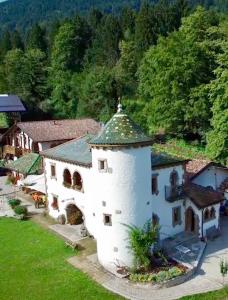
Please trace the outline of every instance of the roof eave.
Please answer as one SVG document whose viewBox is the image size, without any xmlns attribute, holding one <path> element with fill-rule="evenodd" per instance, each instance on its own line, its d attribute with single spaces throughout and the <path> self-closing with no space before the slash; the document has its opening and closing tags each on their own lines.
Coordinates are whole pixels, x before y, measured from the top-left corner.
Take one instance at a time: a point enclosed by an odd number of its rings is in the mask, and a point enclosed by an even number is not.
<svg viewBox="0 0 228 300">
<path fill-rule="evenodd" d="M 109 148 L 113 148 L 130 147 L 136 147 L 151 146 L 153 144 L 153 140 L 150 140 L 146 141 L 135 142 L 127 143 L 109 143 L 87 143 L 92 147 L 96 147 Z"/>
<path fill-rule="evenodd" d="M 64 159 L 60 157 L 50 155 L 43 153 L 41 153 L 41 155 L 42 157 L 50 159 L 59 161 L 67 163 L 70 163 L 76 165 L 85 167 L 90 168 L 92 165 L 92 163 L 85 163 L 81 162 L 68 159 Z"/>
</svg>

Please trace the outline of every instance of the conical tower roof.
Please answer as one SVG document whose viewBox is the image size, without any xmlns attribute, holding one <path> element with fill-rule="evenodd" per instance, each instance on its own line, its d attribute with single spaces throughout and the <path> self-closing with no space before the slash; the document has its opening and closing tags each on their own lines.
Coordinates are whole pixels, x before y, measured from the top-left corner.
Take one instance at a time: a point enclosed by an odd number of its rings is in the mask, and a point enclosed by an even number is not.
<svg viewBox="0 0 228 300">
<path fill-rule="evenodd" d="M 104 127 L 98 135 L 97 135 L 88 143 L 92 146 L 99 146 L 99 145 L 104 147 L 113 146 L 119 147 L 125 145 L 125 146 L 130 145 L 128 146 L 135 145 L 152 145 L 152 139 L 146 135 L 142 130 L 122 109 L 122 105 L 119 103 L 117 112 Z"/>
</svg>

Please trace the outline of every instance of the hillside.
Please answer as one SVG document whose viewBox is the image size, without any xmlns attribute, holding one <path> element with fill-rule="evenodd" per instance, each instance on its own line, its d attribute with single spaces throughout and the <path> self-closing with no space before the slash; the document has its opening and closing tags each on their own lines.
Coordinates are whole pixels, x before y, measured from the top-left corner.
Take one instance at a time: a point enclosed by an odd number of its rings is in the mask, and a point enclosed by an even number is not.
<svg viewBox="0 0 228 300">
<path fill-rule="evenodd" d="M 0 3 L 0 25 L 3 30 L 6 27 L 13 28 L 17 27 L 25 31 L 29 27 L 36 22 L 50 21 L 57 18 L 68 17 L 76 13 L 85 14 L 93 7 L 95 7 L 103 11 L 118 13 L 122 7 L 130 6 L 136 9 L 140 7 L 141 0 L 78 0 L 50 0 L 52 1 L 44 0 L 8 0 L 8 1 Z M 201 3 L 207 7 L 213 6 L 222 11 L 228 11 L 228 4 L 227 0 L 189 0 L 190 4 L 194 6 Z M 149 0 L 150 3 L 156 3 L 158 0 Z M 173 0 L 167 0 L 171 2 Z"/>
</svg>

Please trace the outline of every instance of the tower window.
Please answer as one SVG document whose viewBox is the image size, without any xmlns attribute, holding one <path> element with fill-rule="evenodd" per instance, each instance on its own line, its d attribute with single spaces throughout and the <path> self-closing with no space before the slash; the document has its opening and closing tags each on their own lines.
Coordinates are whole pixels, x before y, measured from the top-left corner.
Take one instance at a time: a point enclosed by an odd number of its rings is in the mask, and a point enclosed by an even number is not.
<svg viewBox="0 0 228 300">
<path fill-rule="evenodd" d="M 104 222 L 104 225 L 109 226 L 113 225 L 112 224 L 112 216 L 109 214 L 104 214 L 104 220 L 103 218 Z"/>
<path fill-rule="evenodd" d="M 152 182 L 151 180 L 152 188 L 152 194 L 156 194 L 157 195 L 159 193 L 158 188 L 158 176 L 157 174 L 153 174 L 152 177 Z"/>
<path fill-rule="evenodd" d="M 51 164 L 51 178 L 56 178 L 56 169 L 55 164 Z"/>
<path fill-rule="evenodd" d="M 101 159 L 99 159 L 98 162 L 98 168 L 100 172 L 106 172 L 107 170 L 107 160 Z"/>
</svg>

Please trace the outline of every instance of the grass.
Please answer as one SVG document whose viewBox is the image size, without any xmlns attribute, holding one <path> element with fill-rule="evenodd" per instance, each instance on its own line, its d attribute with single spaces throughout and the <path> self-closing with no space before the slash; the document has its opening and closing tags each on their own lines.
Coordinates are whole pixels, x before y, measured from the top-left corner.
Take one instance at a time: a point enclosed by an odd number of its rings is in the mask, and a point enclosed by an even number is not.
<svg viewBox="0 0 228 300">
<path fill-rule="evenodd" d="M 200 145 L 190 144 L 183 140 L 173 139 L 172 139 L 163 144 L 158 144 L 158 143 L 153 145 L 153 148 L 155 151 L 162 152 L 166 153 L 172 156 L 176 156 L 185 159 L 205 159 L 209 160 L 206 154 L 205 148 Z"/>
<path fill-rule="evenodd" d="M 69 299 L 81 299 L 85 300 L 90 299 L 122 299 L 122 298 L 109 292 L 97 284 L 83 273 L 76 269 L 66 262 L 66 259 L 73 255 L 71 249 L 65 247 L 64 242 L 51 233 L 43 229 L 31 221 L 19 221 L 12 219 L 0 218 L 0 296 L 1 300 L 21 300 L 30 299 L 34 300 Z"/>
<path fill-rule="evenodd" d="M 72 299 L 83 300 L 95 299 L 99 300 L 124 299 L 119 296 L 113 294 L 97 284 L 87 276 L 67 263 L 66 259 L 72 256 L 72 250 L 65 247 L 64 242 L 53 234 L 47 231 L 31 221 L 18 221 L 14 219 L 0 218 L 0 294 L 0 300 L 25 300 L 29 299 L 34 300 L 53 300 L 64 299 L 68 300 Z M 228 287 L 221 290 L 198 295 L 184 297 L 180 300 L 228 300 Z"/>
<path fill-rule="evenodd" d="M 181 300 L 228 300 L 228 287 L 225 288 L 214 292 L 209 292 L 204 294 L 200 294 L 191 296 L 187 296 L 180 299 Z"/>
</svg>

